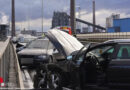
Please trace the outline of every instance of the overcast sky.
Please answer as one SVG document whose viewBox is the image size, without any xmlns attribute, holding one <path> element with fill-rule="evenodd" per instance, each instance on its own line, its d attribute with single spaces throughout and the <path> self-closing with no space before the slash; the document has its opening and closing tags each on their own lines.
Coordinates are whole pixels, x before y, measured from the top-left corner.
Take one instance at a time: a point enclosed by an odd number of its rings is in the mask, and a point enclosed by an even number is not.
<svg viewBox="0 0 130 90">
<path fill-rule="evenodd" d="M 41 0 L 15 0 L 16 14 L 16 28 L 19 29 L 28 28 L 28 27 L 30 23 L 30 29 L 35 29 L 39 31 L 41 30 L 41 6 L 42 8 Z M 116 13 L 121 14 L 121 18 L 123 18 L 130 17 L 130 9 L 129 11 L 130 5 L 130 0 L 95 0 L 96 2 L 96 24 L 101 24 L 99 25 L 105 26 L 105 23 L 106 17 L 110 16 L 112 13 Z M 51 22 L 54 10 L 55 11 L 64 11 L 68 13 L 69 15 L 69 12 L 70 0 L 43 0 L 44 2 L 44 30 L 47 31 L 51 26 Z M 76 7 L 79 6 L 81 7 L 81 19 L 91 22 L 92 22 L 92 0 L 76 0 Z M 0 23 L 9 23 L 11 14 L 11 0 L 0 0 Z M 78 8 L 76 8 L 76 11 L 78 11 Z"/>
</svg>

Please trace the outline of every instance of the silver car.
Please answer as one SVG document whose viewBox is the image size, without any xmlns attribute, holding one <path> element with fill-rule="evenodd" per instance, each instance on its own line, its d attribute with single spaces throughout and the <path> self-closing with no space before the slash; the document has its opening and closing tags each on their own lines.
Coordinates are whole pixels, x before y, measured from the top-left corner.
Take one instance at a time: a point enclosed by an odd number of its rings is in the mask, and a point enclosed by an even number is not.
<svg viewBox="0 0 130 90">
<path fill-rule="evenodd" d="M 40 64 L 41 63 L 47 63 L 52 60 L 52 55 L 54 48 L 50 41 L 47 39 L 38 39 L 34 40 L 27 44 L 25 49 L 24 49 L 19 52 L 18 51 L 18 55 L 20 66 L 36 66 Z"/>
</svg>

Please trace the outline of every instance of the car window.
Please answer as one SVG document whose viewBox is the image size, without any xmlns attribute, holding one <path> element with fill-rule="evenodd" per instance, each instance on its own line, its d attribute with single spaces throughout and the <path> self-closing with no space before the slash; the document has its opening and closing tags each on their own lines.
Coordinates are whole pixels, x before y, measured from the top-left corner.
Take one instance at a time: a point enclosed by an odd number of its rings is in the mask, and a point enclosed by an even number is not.
<svg viewBox="0 0 130 90">
<path fill-rule="evenodd" d="M 90 56 L 94 56 L 98 58 L 99 61 L 104 61 L 106 57 L 110 57 L 108 56 L 112 55 L 113 51 L 114 51 L 114 47 L 112 46 L 100 46 L 102 47 L 98 47 L 90 51 L 86 54 L 86 58 Z"/>
<path fill-rule="evenodd" d="M 111 53 L 112 54 L 114 50 L 114 48 L 112 48 L 108 50 L 107 53 Z"/>
<path fill-rule="evenodd" d="M 117 59 L 130 59 L 130 45 L 121 45 L 119 48 L 119 50 L 117 54 Z"/>
<path fill-rule="evenodd" d="M 112 54 L 114 50 L 114 48 L 112 48 L 113 46 L 105 46 L 105 47 L 96 48 L 96 49 L 94 49 L 89 52 L 87 56 L 91 54 L 93 54 L 97 56 L 100 56 L 105 52 L 107 51 L 107 53 L 111 52 Z M 108 51 L 107 51 L 108 50 Z"/>
<path fill-rule="evenodd" d="M 45 40 L 40 39 L 36 40 L 35 40 L 31 42 L 31 43 L 27 45 L 27 48 L 42 49 L 53 49 L 53 45 L 51 44 L 49 40 Z"/>
</svg>

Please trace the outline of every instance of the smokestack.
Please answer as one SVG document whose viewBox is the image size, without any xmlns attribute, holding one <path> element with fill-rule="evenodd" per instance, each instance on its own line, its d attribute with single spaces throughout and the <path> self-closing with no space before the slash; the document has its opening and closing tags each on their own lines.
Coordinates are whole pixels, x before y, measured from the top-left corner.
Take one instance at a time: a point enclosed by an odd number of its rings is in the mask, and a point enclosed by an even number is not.
<svg viewBox="0 0 130 90">
<path fill-rule="evenodd" d="M 11 34 L 13 38 L 15 35 L 15 0 L 12 0 L 12 31 Z"/>
<path fill-rule="evenodd" d="M 95 14 L 95 0 L 93 0 L 93 24 L 96 25 L 96 21 Z M 93 32 L 95 32 L 95 26 L 93 26 Z"/>
<path fill-rule="evenodd" d="M 71 1 L 70 6 L 70 14 L 71 18 L 70 16 L 70 22 L 72 33 L 75 37 L 76 35 L 76 26 L 75 13 L 75 0 L 69 0 Z"/>
</svg>

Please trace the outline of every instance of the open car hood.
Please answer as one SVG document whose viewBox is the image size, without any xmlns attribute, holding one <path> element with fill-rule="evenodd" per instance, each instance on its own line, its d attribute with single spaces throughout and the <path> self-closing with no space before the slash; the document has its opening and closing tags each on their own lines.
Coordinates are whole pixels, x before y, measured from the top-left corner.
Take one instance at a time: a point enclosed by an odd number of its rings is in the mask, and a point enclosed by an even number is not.
<svg viewBox="0 0 130 90">
<path fill-rule="evenodd" d="M 53 29 L 49 31 L 45 34 L 48 39 L 50 40 L 57 50 L 61 53 L 66 57 L 72 53 L 73 52 L 79 50 L 83 47 L 83 44 L 82 44 L 74 37 L 70 35 L 63 31 L 61 31 L 57 29 Z"/>
</svg>

